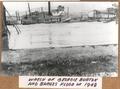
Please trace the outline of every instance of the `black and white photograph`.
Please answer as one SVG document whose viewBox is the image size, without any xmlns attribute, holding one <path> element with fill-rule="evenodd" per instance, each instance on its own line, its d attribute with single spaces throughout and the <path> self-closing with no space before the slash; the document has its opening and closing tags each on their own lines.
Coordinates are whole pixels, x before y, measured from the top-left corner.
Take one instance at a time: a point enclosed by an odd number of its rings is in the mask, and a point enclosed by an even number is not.
<svg viewBox="0 0 120 89">
<path fill-rule="evenodd" d="M 1 64 L 2 70 L 0 71 L 0 75 L 11 76 L 17 75 L 24 76 L 76 76 L 107 77 L 118 77 L 118 2 L 57 2 L 47 1 L 45 2 L 3 2 L 3 22 L 2 43 Z"/>
</svg>

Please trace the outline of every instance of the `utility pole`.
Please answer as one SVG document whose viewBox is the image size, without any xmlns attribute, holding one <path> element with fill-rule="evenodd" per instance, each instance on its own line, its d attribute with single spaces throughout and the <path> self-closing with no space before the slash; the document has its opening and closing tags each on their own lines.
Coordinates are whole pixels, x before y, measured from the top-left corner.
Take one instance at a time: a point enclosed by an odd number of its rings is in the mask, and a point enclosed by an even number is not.
<svg viewBox="0 0 120 89">
<path fill-rule="evenodd" d="M 19 20 L 18 16 L 18 12 L 16 10 L 15 14 L 16 12 L 16 16 L 17 22 Z"/>
<path fill-rule="evenodd" d="M 26 17 L 25 15 L 26 19 L 28 18 L 27 11 L 26 12 Z"/>
<path fill-rule="evenodd" d="M 20 22 L 20 15 L 18 11 L 18 19 Z"/>
<path fill-rule="evenodd" d="M 67 15 L 69 18 L 69 7 L 67 7 Z"/>
<path fill-rule="evenodd" d="M 110 17 L 110 10 L 111 9 L 107 8 L 108 20 Z"/>
<path fill-rule="evenodd" d="M 45 15 L 43 9 L 43 7 L 41 7 L 42 18 L 43 17 L 45 20 Z"/>
<path fill-rule="evenodd" d="M 43 7 L 41 7 L 41 12 L 43 12 Z"/>
</svg>

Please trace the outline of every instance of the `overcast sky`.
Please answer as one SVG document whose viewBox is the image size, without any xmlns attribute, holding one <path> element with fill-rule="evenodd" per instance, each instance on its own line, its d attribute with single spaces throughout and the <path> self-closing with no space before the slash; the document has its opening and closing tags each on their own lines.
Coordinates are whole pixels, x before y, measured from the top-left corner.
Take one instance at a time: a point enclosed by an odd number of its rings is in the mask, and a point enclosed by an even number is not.
<svg viewBox="0 0 120 89">
<path fill-rule="evenodd" d="M 112 4 L 117 2 L 51 2 L 51 8 L 55 8 L 59 5 L 63 5 L 65 8 L 69 7 L 70 14 L 71 13 L 76 13 L 86 10 L 91 10 L 95 9 L 100 10 L 105 10 L 107 8 L 112 7 Z M 28 4 L 27 6 L 28 2 L 5 2 L 2 4 L 4 4 L 6 8 L 10 13 L 10 14 L 14 14 L 16 10 L 17 11 L 18 11 L 22 13 L 23 12 L 27 11 L 28 9 Z M 46 2 L 29 2 L 31 9 L 43 7 L 45 11 L 46 9 L 47 11 L 47 7 L 48 3 Z"/>
</svg>

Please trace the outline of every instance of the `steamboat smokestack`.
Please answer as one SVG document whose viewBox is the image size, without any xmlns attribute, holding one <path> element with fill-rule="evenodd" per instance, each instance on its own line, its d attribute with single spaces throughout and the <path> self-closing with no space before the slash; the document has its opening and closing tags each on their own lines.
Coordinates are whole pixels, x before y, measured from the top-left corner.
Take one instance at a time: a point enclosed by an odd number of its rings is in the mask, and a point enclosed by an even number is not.
<svg viewBox="0 0 120 89">
<path fill-rule="evenodd" d="M 48 15 L 52 15 L 51 12 L 51 5 L 49 0 L 48 2 Z"/>
<path fill-rule="evenodd" d="M 28 7 L 29 15 L 31 15 L 31 11 L 29 3 L 28 2 Z"/>
</svg>

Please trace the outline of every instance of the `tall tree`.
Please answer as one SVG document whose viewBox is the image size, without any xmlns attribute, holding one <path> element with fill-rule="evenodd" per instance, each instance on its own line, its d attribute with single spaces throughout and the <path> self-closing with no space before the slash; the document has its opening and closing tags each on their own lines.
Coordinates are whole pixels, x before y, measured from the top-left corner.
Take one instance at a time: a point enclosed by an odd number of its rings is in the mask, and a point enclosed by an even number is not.
<svg viewBox="0 0 120 89">
<path fill-rule="evenodd" d="M 6 14 L 6 10 L 4 6 L 3 7 L 3 33 L 2 34 L 3 42 L 2 47 L 3 45 L 3 50 L 9 50 L 9 44 L 8 37 L 10 34 L 10 33 L 7 27 Z"/>
</svg>

